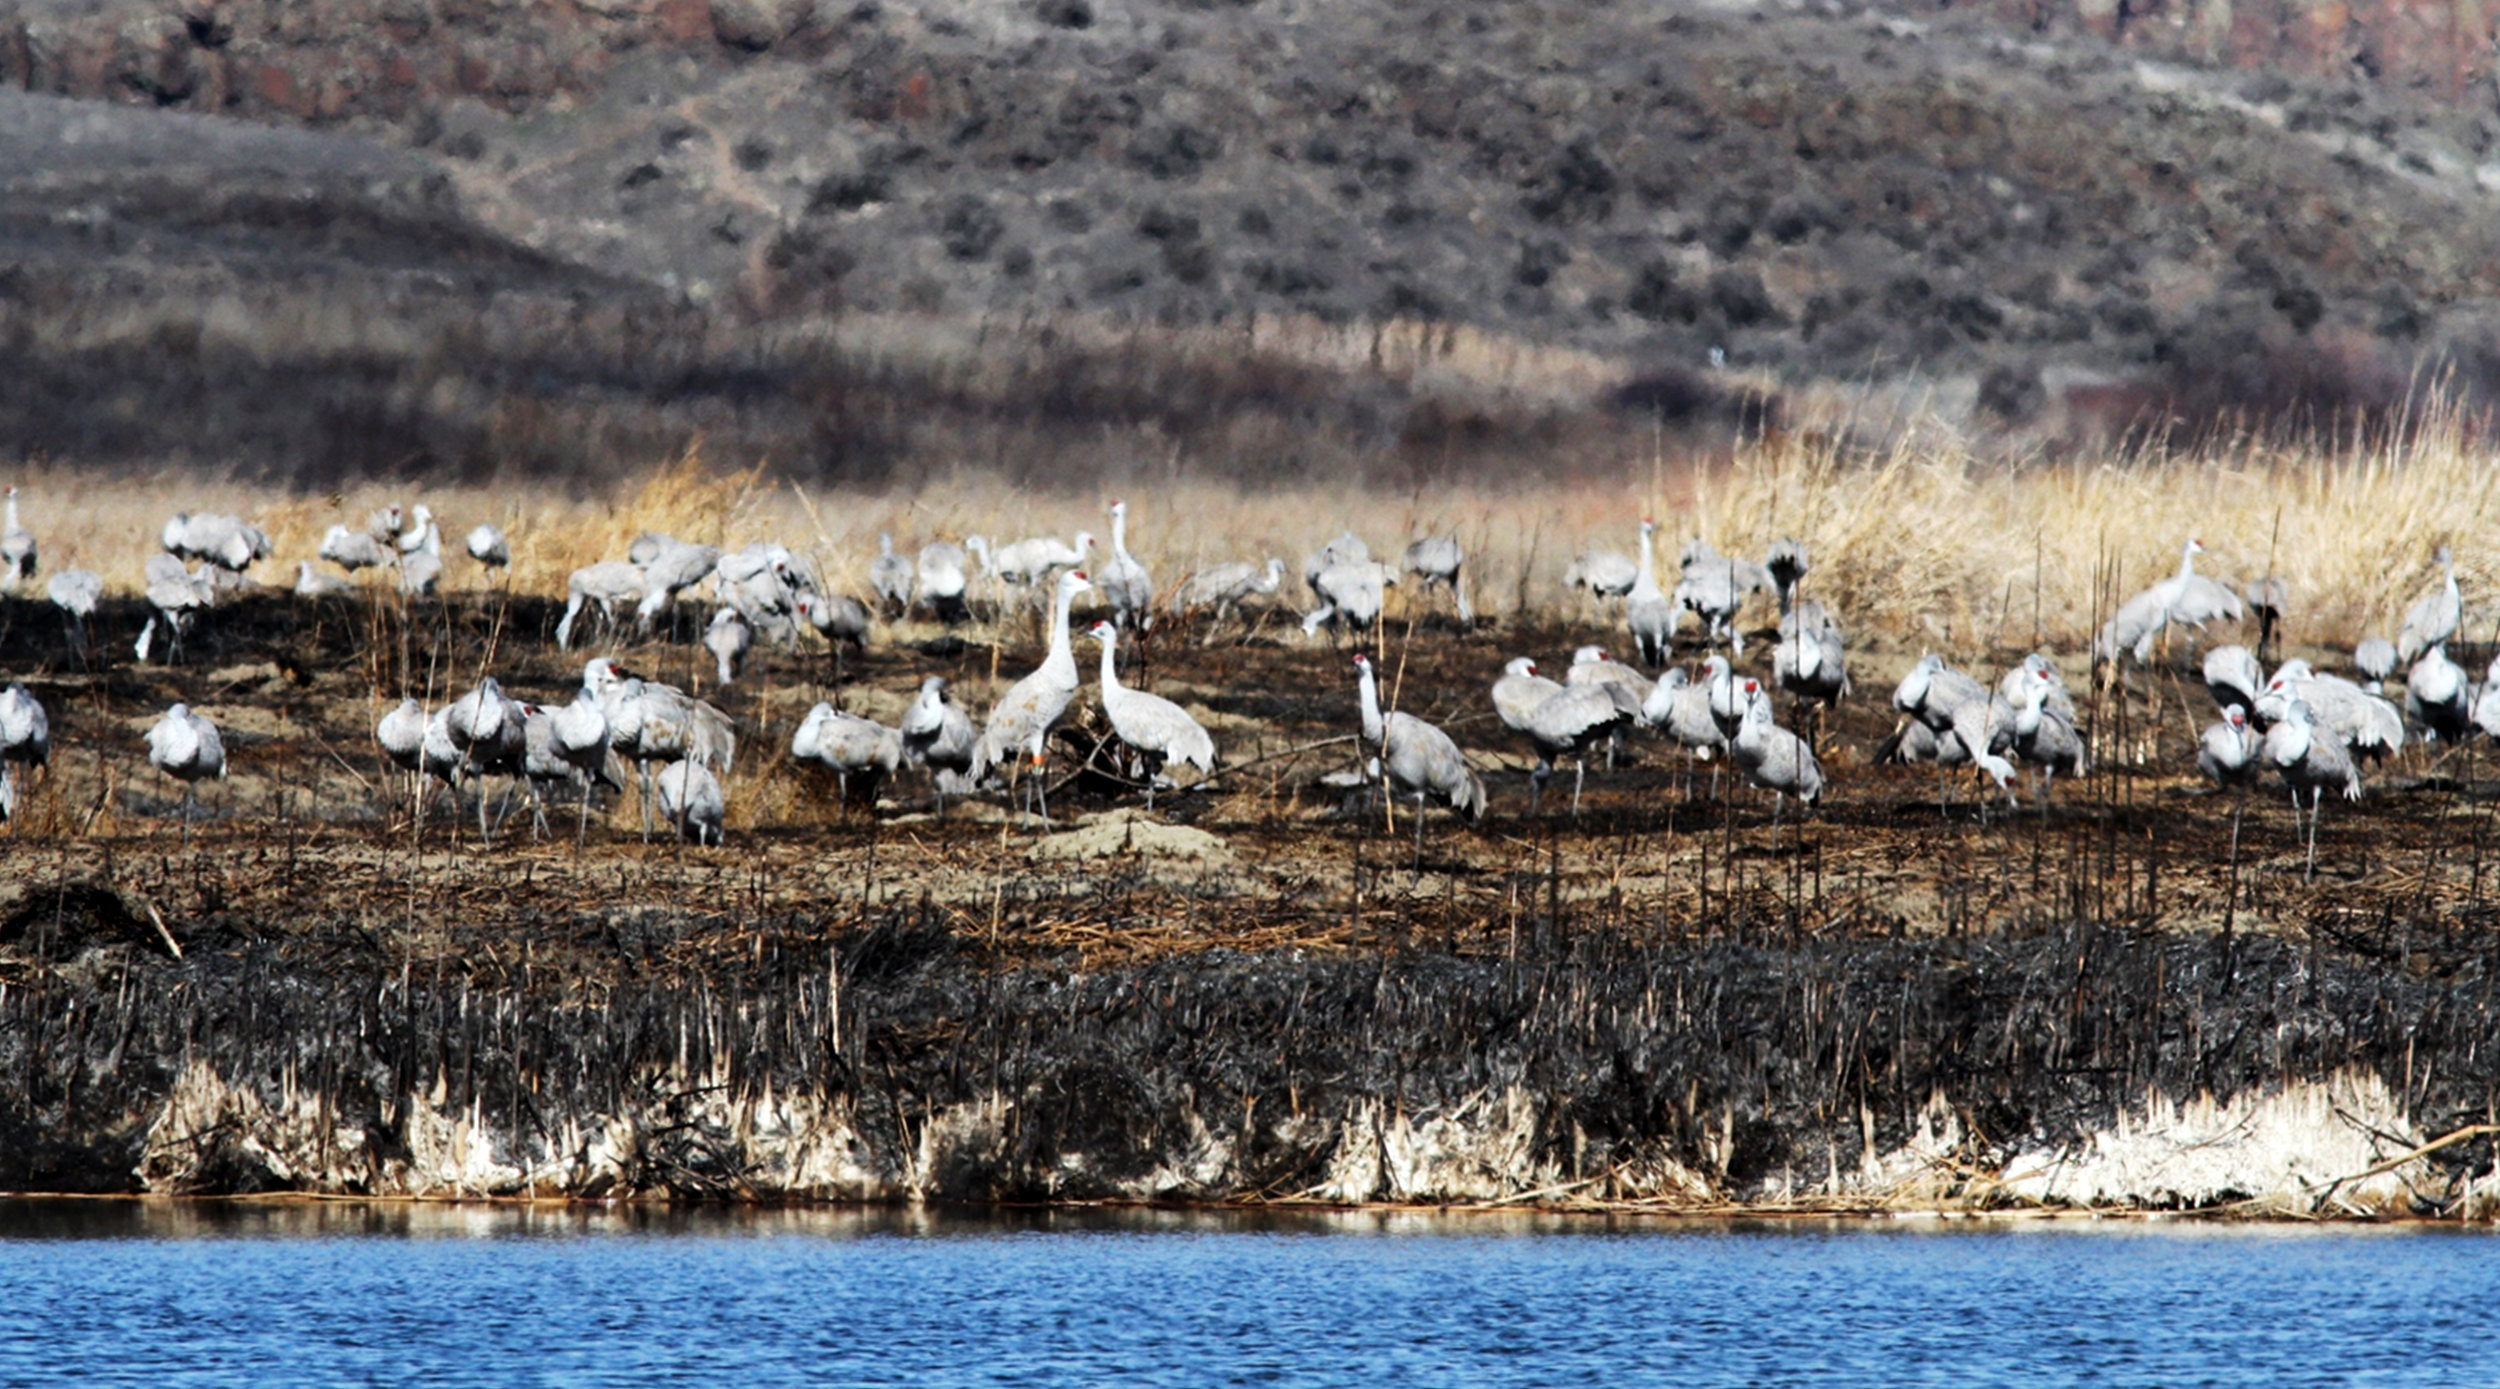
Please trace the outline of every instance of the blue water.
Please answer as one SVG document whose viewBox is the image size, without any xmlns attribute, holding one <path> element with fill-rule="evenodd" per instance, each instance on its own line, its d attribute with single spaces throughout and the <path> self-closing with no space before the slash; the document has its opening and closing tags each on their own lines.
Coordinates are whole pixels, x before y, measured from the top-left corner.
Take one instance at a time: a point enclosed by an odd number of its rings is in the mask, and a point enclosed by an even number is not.
<svg viewBox="0 0 2500 1389">
<path fill-rule="evenodd" d="M 1415 1385 L 2243 1385 L 2500 1383 L 2500 1243 L 2490 1234 L 2093 1224 L 1739 1226 L 1362 1216 L 1266 1221 L 1184 1216 L 1036 1217 L 1017 1222 L 852 1213 L 686 1217 L 392 1207 L 243 1208 L 0 1203 L 0 1385 Z"/>
</svg>

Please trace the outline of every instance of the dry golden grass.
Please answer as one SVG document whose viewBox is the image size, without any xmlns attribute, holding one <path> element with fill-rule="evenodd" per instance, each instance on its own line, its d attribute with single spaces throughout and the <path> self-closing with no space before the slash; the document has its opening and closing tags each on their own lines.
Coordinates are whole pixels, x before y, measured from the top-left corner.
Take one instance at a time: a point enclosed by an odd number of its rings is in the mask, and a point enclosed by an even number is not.
<svg viewBox="0 0 2500 1389">
<path fill-rule="evenodd" d="M 2199 570 L 2235 583 L 2273 572 L 2290 584 L 2295 637 L 2332 645 L 2387 632 L 2434 577 L 2432 550 L 2453 542 L 2469 599 L 2468 638 L 2489 638 L 2492 616 L 2474 603 L 2500 561 L 2478 538 L 2500 530 L 2491 459 L 2453 412 L 2435 411 L 2412 437 L 2300 447 L 2258 443 L 2188 456 L 2149 450 L 2095 461 L 2005 465 L 1984 460 L 1947 428 L 1905 428 L 1877 451 L 1844 445 L 1840 428 L 1800 427 L 1740 446 L 1731 457 L 1701 467 L 1665 461 L 1648 438 L 1627 438 L 1611 483 L 1482 482 L 1392 494 L 1369 486 L 1265 488 L 1172 470 L 1131 490 L 1131 546 L 1169 593 L 1193 570 L 1234 559 L 1283 558 L 1294 603 L 1302 557 L 1344 529 L 1365 536 L 1383 559 L 1426 532 L 1456 533 L 1470 557 L 1468 583 L 1481 612 L 1579 611 L 1559 579 L 1575 551 L 1593 545 L 1633 553 L 1642 515 L 1660 520 L 1662 573 L 1686 539 L 1702 535 L 1729 553 L 1756 555 L 1782 534 L 1805 541 L 1817 566 L 1807 583 L 1858 629 L 1952 652 L 2012 643 L 2080 647 L 2110 603 L 2171 572 L 2189 535 L 2208 546 Z M 387 501 L 427 501 L 445 529 L 447 587 L 485 584 L 460 547 L 470 525 L 492 520 L 510 535 L 515 590 L 560 597 L 573 567 L 622 555 L 634 536 L 651 529 L 727 546 L 774 538 L 815 559 L 831 587 L 862 594 L 880 531 L 907 554 L 928 539 L 1094 532 L 1108 554 L 1107 498 L 1014 488 L 970 465 L 927 470 L 917 491 L 818 491 L 777 479 L 767 462 L 709 459 L 699 445 L 657 465 L 629 496 L 581 499 L 531 485 L 433 490 L 371 484 L 328 495 L 287 495 L 217 478 L 95 480 L 54 468 L 20 475 L 26 524 L 41 538 L 46 570 L 93 567 L 118 591 L 134 591 L 162 520 L 175 509 L 236 511 L 266 527 L 277 550 L 264 581 L 285 585 L 331 523 L 356 521 Z M 1393 590 L 1392 616 L 1418 595 Z"/>
</svg>

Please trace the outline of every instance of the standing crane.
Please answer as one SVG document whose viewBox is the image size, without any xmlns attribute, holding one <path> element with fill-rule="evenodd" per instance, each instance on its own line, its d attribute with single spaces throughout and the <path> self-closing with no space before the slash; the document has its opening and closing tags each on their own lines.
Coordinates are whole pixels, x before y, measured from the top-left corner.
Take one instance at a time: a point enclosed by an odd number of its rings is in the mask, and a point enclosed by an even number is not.
<svg viewBox="0 0 2500 1389">
<path fill-rule="evenodd" d="M 1149 572 L 1129 551 L 1124 541 L 1129 504 L 1117 499 L 1107 508 L 1111 521 L 1111 556 L 1092 579 L 1111 605 L 1114 624 L 1125 631 L 1143 631 L 1151 626 L 1154 588 Z"/>
<path fill-rule="evenodd" d="M 20 524 L 18 505 L 18 487 L 11 485 L 5 489 L 5 520 L 0 522 L 0 585 L 13 592 L 20 585 L 32 581 L 38 569 L 37 543 L 34 536 Z"/>
<path fill-rule="evenodd" d="M 918 552 L 916 567 L 919 601 L 930 608 L 941 621 L 951 625 L 966 619 L 967 555 L 961 546 L 941 541 L 931 541 Z"/>
<path fill-rule="evenodd" d="M 1023 760 L 1044 826 L 1049 823 L 1041 779 L 1048 734 L 1065 712 L 1080 684 L 1070 642 L 1069 615 L 1075 596 L 1093 586 L 1083 571 L 1066 571 L 1057 582 L 1049 650 L 1041 666 L 1009 688 L 993 708 L 974 751 L 971 776 L 977 782 L 985 779 L 993 768 Z"/>
<path fill-rule="evenodd" d="M 959 705 L 946 698 L 946 681 L 935 674 L 924 678 L 913 704 L 906 710 L 899 727 L 906 760 L 930 770 L 939 813 L 942 818 L 945 796 L 951 791 L 959 795 L 971 789 L 970 775 L 977 736 L 968 715 Z"/>
<path fill-rule="evenodd" d="M 1786 796 L 1796 795 L 1808 808 L 1818 803 L 1824 790 L 1824 776 L 1810 747 L 1798 736 L 1774 723 L 1769 696 L 1759 682 L 1748 678 L 1738 687 L 1744 713 L 1730 742 L 1731 759 L 1752 784 L 1775 793 L 1774 846 Z"/>
<path fill-rule="evenodd" d="M 716 659 L 718 684 L 724 688 L 733 683 L 753 645 L 753 630 L 735 607 L 723 606 L 715 611 L 705 633 L 704 646 Z"/>
<path fill-rule="evenodd" d="M 58 572 L 47 580 L 46 591 L 49 599 L 64 615 L 70 647 L 75 658 L 83 665 L 88 654 L 87 620 L 94 615 L 100 601 L 103 587 L 101 576 L 92 571 L 79 569 Z"/>
<path fill-rule="evenodd" d="M 905 749 L 899 730 L 834 707 L 830 702 L 818 702 L 793 735 L 791 749 L 794 760 L 815 762 L 835 772 L 844 804 L 863 807 L 873 815 L 878 789 L 901 765 Z M 852 778 L 860 778 L 859 795 L 853 796 Z"/>
<path fill-rule="evenodd" d="M 51 747 L 48 717 L 43 705 L 20 683 L 12 683 L 0 692 L 0 819 L 15 820 L 17 799 L 16 770 L 22 767 L 31 772 L 48 764 Z"/>
<path fill-rule="evenodd" d="M 465 538 L 465 547 L 471 558 L 488 571 L 504 570 L 508 572 L 511 559 L 509 544 L 505 535 L 498 527 L 488 523 L 481 523 L 470 530 Z"/>
<path fill-rule="evenodd" d="M 523 776 L 526 747 L 526 714 L 519 702 L 506 694 L 494 676 L 485 676 L 476 687 L 445 707 L 444 722 L 454 747 L 461 753 L 465 769 L 476 781 L 481 844 L 491 844 L 484 781 L 489 775 L 518 780 Z"/>
<path fill-rule="evenodd" d="M 2433 643 L 2413 665 L 2409 673 L 2404 704 L 2405 713 L 2440 742 L 2454 744 L 2473 732 L 2472 711 L 2476 693 L 2469 674 L 2446 655 L 2443 643 Z"/>
<path fill-rule="evenodd" d="M 1214 773 L 1215 749 L 1210 736 L 1185 710 L 1167 698 L 1123 685 L 1117 676 L 1115 656 L 1119 630 L 1111 622 L 1097 622 L 1088 633 L 1101 645 L 1100 696 L 1104 710 L 1118 740 L 1139 757 L 1147 792 L 1147 809 L 1151 813 L 1161 770 L 1170 761 L 1197 768 L 1203 778 Z"/>
<path fill-rule="evenodd" d="M 2434 556 L 2444 573 L 2441 585 L 2415 602 L 2406 615 L 2396 642 L 2396 659 L 2398 664 L 2409 666 L 2427 651 L 2452 638 L 2461 624 L 2462 606 L 2451 546 L 2441 545 Z"/>
<path fill-rule="evenodd" d="M 1404 555 L 1406 569 L 1421 579 L 1423 593 L 1429 594 L 1436 585 L 1450 588 L 1460 624 L 1472 627 L 1474 614 L 1464 587 L 1463 574 L 1464 555 L 1455 536 L 1422 537 L 1411 543 Z"/>
<path fill-rule="evenodd" d="M 2318 727 L 2306 699 L 2291 699 L 2282 717 L 2268 730 L 2262 749 L 2263 760 L 2280 774 L 2291 795 L 2298 830 L 2301 794 L 2305 791 L 2310 799 L 2307 839 L 2308 853 L 2305 881 L 2314 881 L 2317 825 L 2322 794 L 2331 788 L 2356 803 L 2361 794 L 2358 770 L 2350 750 L 2331 731 Z"/>
<path fill-rule="evenodd" d="M 2219 787 L 2235 792 L 2230 860 L 2235 870 L 2242 818 L 2249 789 L 2255 784 L 2261 766 L 2259 738 L 2248 722 L 2244 706 L 2234 703 L 2223 708 L 2221 720 L 2207 727 L 2201 736 L 2197 763 L 2200 773 Z"/>
<path fill-rule="evenodd" d="M 870 586 L 890 617 L 900 617 L 908 611 L 913 596 L 914 566 L 911 560 L 894 552 L 891 533 L 879 534 L 879 553 L 869 567 Z"/>
<path fill-rule="evenodd" d="M 1657 582 L 1654 549 L 1655 522 L 1646 518 L 1640 523 L 1638 568 L 1634 582 L 1625 599 L 1625 620 L 1643 663 L 1655 669 L 1665 664 L 1675 624 L 1675 608 Z"/>
<path fill-rule="evenodd" d="M 177 702 L 150 729 L 146 737 L 149 762 L 162 773 L 183 783 L 185 790 L 182 812 L 184 845 L 187 849 L 198 780 L 226 777 L 226 756 L 217 725 L 185 703 Z"/>
<path fill-rule="evenodd" d="M 654 793 L 651 765 L 692 760 L 714 769 L 726 769 L 734 759 L 736 738 L 734 726 L 723 711 L 672 686 L 632 676 L 614 663 L 601 657 L 585 665 L 585 685 L 595 693 L 608 725 L 610 747 L 620 756 L 635 763 L 644 807 L 644 837 L 648 839 Z"/>
<path fill-rule="evenodd" d="M 1563 686 L 1526 713 L 1523 730 L 1537 753 L 1537 763 L 1531 773 L 1532 813 L 1540 806 L 1542 786 L 1552 777 L 1555 759 L 1569 755 L 1576 763 L 1572 815 L 1577 816 L 1584 782 L 1586 749 L 1599 743 L 1609 741 L 1641 715 L 1641 704 L 1624 685 L 1609 683 Z"/>
<path fill-rule="evenodd" d="M 568 650 L 577 620 L 586 609 L 595 605 L 606 627 L 613 631 L 619 605 L 640 602 L 647 586 L 643 568 L 626 561 L 606 560 L 576 569 L 567 577 L 568 597 L 566 609 L 557 626 L 556 637 L 560 650 Z"/>
<path fill-rule="evenodd" d="M 1212 606 L 1217 609 L 1202 638 L 1202 645 L 1209 644 L 1236 606 L 1255 599 L 1271 598 L 1279 591 L 1285 568 L 1283 560 L 1271 556 L 1262 567 L 1246 561 L 1231 562 L 1198 572 L 1187 580 L 1179 591 L 1183 608 L 1192 610 Z"/>
<path fill-rule="evenodd" d="M 1434 799 L 1471 822 L 1481 821 L 1487 806 L 1486 790 L 1448 734 L 1431 724 L 1401 710 L 1383 714 L 1379 702 L 1376 678 L 1369 658 L 1359 652 L 1352 658 L 1358 675 L 1362 741 L 1373 750 L 1373 770 L 1392 795 L 1413 794 L 1416 804 L 1417 833 L 1415 866 L 1419 872 L 1423 838 L 1423 810 Z"/>
<path fill-rule="evenodd" d="M 681 839 L 705 846 L 716 846 L 724 842 L 725 800 L 721 784 L 710 768 L 697 761 L 682 759 L 668 764 L 653 781 L 663 819 L 675 826 Z"/>
</svg>

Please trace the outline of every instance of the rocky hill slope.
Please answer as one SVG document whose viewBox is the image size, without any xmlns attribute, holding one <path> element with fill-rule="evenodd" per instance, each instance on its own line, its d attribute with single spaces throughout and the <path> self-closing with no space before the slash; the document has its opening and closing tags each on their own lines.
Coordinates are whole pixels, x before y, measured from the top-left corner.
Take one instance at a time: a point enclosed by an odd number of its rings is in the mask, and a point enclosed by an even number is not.
<svg viewBox="0 0 2500 1389">
<path fill-rule="evenodd" d="M 1138 329 L 1424 322 L 1606 365 L 1596 384 L 1456 432 L 1472 448 L 1577 437 L 1554 412 L 1726 419 L 1739 386 L 1914 392 L 2016 448 L 2244 417 L 2306 421 L 2396 404 L 2428 369 L 2484 394 L 2500 383 L 2499 135 L 2476 45 L 2440 44 L 2466 11 L 2356 8 L 2341 28 L 2301 11 L 1940 12 L 1669 3 L 1313 6 L 1134 0 L 815 4 L 762 0 L 518 4 L 481 0 L 18 0 L 0 4 L 0 81 L 83 104 L 0 124 L 1 352 L 55 388 L 0 415 L 11 436 L 64 458 L 129 459 L 183 452 L 303 475 L 311 456 L 418 472 L 522 462 L 581 473 L 689 428 L 835 472 L 892 465 L 975 418 L 1084 432 L 1142 421 L 1179 452 L 1220 455 L 1235 410 L 1290 408 L 1340 456 L 1451 444 L 1404 379 L 1339 391 L 1303 378 L 1225 381 L 1182 419 L 1136 371 L 947 376 L 828 342 L 867 320 L 944 325 L 1046 355 L 1069 325 Z M 263 394 L 259 363 L 287 355 L 322 383 L 256 423 L 221 408 L 167 427 L 169 407 L 92 339 L 145 302 L 146 341 L 198 342 L 202 275 L 242 290 L 230 362 L 202 365 L 179 399 Z M 111 431 L 74 403 L 121 396 Z"/>
</svg>

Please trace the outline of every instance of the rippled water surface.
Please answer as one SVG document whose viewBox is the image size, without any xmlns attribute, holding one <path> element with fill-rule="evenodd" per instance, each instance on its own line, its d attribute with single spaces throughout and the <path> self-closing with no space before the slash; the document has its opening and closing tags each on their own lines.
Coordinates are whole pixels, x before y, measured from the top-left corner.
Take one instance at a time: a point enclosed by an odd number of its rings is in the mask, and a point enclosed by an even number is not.
<svg viewBox="0 0 2500 1389">
<path fill-rule="evenodd" d="M 1372 1215 L 1276 1220 L 1167 1215 L 958 1218 L 871 1213 L 698 1216 L 390 1207 L 222 1207 L 0 1202 L 0 1382 L 154 1385 L 653 1384 L 999 1385 L 2140 1384 L 2500 1384 L 2500 1243 L 2488 1234 L 2110 1224 L 1710 1226 Z"/>
</svg>

